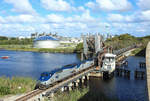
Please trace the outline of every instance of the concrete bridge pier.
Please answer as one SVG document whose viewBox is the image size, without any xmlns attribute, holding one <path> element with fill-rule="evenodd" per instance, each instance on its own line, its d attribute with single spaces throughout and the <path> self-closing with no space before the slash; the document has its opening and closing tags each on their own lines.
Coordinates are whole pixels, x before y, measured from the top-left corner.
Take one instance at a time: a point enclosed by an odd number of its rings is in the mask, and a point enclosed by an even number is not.
<svg viewBox="0 0 150 101">
<path fill-rule="evenodd" d="M 68 86 L 68 90 L 71 91 L 72 89 L 73 84 L 71 83 L 69 83 Z"/>
<path fill-rule="evenodd" d="M 134 72 L 135 78 L 138 78 L 143 79 L 145 77 L 145 73 L 146 72 L 142 71 L 135 70 L 135 74 Z"/>
<path fill-rule="evenodd" d="M 130 70 L 124 70 L 124 76 L 129 78 L 130 76 Z"/>
<path fill-rule="evenodd" d="M 74 82 L 73 83 L 73 87 L 78 87 L 78 82 L 76 81 Z"/>
<path fill-rule="evenodd" d="M 125 61 L 124 65 L 126 66 L 124 67 L 128 67 L 128 61 Z"/>
<path fill-rule="evenodd" d="M 51 92 L 49 96 L 51 97 L 49 98 L 53 98 L 54 96 L 54 92 Z"/>
<path fill-rule="evenodd" d="M 48 97 L 49 100 L 51 101 L 55 100 L 53 99 L 54 97 L 54 92 L 51 92 Z M 42 100 L 37 100 L 40 101 Z M 44 101 L 43 99 L 42 101 Z"/>
<path fill-rule="evenodd" d="M 90 73 L 89 75 L 89 72 L 86 76 L 86 79 L 89 80 Z"/>
<path fill-rule="evenodd" d="M 144 62 L 140 62 L 139 65 L 140 68 L 146 68 L 146 64 Z"/>
<path fill-rule="evenodd" d="M 68 86 L 64 86 L 64 91 L 67 91 L 68 90 Z"/>
<path fill-rule="evenodd" d="M 82 78 L 84 81 L 86 77 L 84 76 L 82 76 Z"/>
<path fill-rule="evenodd" d="M 84 83 L 85 77 L 86 76 L 83 76 L 80 78 L 81 84 Z"/>
<path fill-rule="evenodd" d="M 75 87 L 78 87 L 79 86 L 78 82 L 75 82 Z"/>
<path fill-rule="evenodd" d="M 65 91 L 65 87 L 63 87 L 60 89 L 62 93 L 63 92 Z"/>
<path fill-rule="evenodd" d="M 78 87 L 79 85 L 80 80 L 79 79 L 75 81 L 75 86 Z"/>
</svg>

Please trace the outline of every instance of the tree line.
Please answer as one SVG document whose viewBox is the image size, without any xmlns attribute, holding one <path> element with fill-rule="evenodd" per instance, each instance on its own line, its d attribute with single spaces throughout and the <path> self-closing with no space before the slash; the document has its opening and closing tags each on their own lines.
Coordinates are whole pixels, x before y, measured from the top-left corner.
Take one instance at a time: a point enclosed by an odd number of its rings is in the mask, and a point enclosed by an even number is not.
<svg viewBox="0 0 150 101">
<path fill-rule="evenodd" d="M 4 36 L 0 36 L 0 45 L 32 45 L 33 41 L 33 39 L 29 38 L 25 38 L 21 39 L 14 37 L 9 38 Z"/>
<path fill-rule="evenodd" d="M 120 49 L 134 44 L 142 44 L 142 48 L 145 48 L 147 44 L 150 40 L 150 36 L 138 37 L 133 36 L 129 34 L 121 34 L 123 35 L 119 35 L 112 37 L 114 38 L 110 38 L 105 41 L 106 45 L 112 46 L 114 50 Z"/>
</svg>

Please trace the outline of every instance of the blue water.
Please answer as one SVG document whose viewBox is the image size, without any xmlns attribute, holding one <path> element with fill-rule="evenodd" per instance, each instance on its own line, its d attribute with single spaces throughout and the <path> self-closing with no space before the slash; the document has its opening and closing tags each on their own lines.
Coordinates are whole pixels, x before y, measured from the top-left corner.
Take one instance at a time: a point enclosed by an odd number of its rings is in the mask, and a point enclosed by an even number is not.
<svg viewBox="0 0 150 101">
<path fill-rule="evenodd" d="M 100 94 L 100 95 L 104 95 L 112 101 L 147 101 L 147 90 L 146 79 L 138 79 L 138 80 L 134 78 L 134 70 L 137 68 L 139 68 L 139 62 L 145 62 L 145 58 L 143 57 L 139 57 L 131 56 L 127 58 L 128 63 L 128 67 L 127 68 L 131 70 L 131 73 L 130 78 L 126 78 L 122 76 L 123 77 L 116 76 L 110 80 L 106 80 L 106 81 L 100 78 L 92 78 L 90 82 L 90 89 L 92 93 L 96 92 Z M 101 100 L 104 101 L 109 101 L 107 100 Z M 88 101 L 87 99 L 86 101 Z"/>
<path fill-rule="evenodd" d="M 11 51 L 1 50 L 0 53 L 0 57 L 3 56 L 10 56 L 10 58 L 8 59 L 0 59 L 0 76 L 5 76 L 9 77 L 16 76 L 31 77 L 37 79 L 40 75 L 42 72 L 49 71 L 56 68 L 59 68 L 64 65 L 72 63 L 79 62 L 80 60 L 78 59 L 76 54 L 71 54 L 53 53 L 43 53 L 31 52 L 27 52 Z"/>
</svg>

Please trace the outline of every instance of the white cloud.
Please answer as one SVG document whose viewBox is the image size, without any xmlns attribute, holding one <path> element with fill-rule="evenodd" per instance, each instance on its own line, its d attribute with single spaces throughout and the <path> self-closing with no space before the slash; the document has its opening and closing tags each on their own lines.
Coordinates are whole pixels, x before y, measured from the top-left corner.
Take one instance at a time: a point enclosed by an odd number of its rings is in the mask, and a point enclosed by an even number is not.
<svg viewBox="0 0 150 101">
<path fill-rule="evenodd" d="M 147 11 L 139 11 L 129 15 L 113 14 L 108 14 L 107 19 L 111 24 L 111 28 L 112 26 L 114 30 L 115 28 L 116 33 L 121 33 L 119 32 L 126 33 L 134 33 L 135 35 L 139 35 L 135 33 L 137 33 L 141 34 L 146 35 L 146 33 L 150 33 L 149 29 L 150 25 L 150 17 L 149 19 L 150 14 L 150 10 Z"/>
<path fill-rule="evenodd" d="M 88 2 L 86 5 L 86 6 L 95 10 L 99 10 L 98 9 L 106 11 L 127 11 L 131 9 L 132 7 L 131 3 L 127 0 L 96 0 L 95 4 L 94 2 Z"/>
<path fill-rule="evenodd" d="M 107 21 L 117 22 L 121 22 L 125 19 L 124 18 L 122 15 L 118 14 L 109 14 L 107 18 L 109 20 Z"/>
<path fill-rule="evenodd" d="M 52 11 L 56 11 L 63 12 L 68 11 L 69 12 L 74 11 L 78 12 L 79 11 L 84 12 L 86 10 L 83 6 L 75 7 L 73 6 L 68 2 L 64 0 L 39 0 L 41 1 L 41 5 L 46 9 Z M 70 2 L 72 2 L 71 0 Z M 74 4 L 73 2 L 72 4 Z"/>
<path fill-rule="evenodd" d="M 115 14 L 108 14 L 107 20 L 111 22 L 116 22 L 120 23 L 124 22 L 128 23 L 132 23 L 136 22 L 137 17 L 136 19 L 137 15 L 136 14 L 131 15 L 127 15 Z M 136 17 L 134 16 L 136 15 Z"/>
<path fill-rule="evenodd" d="M 70 11 L 72 9 L 71 5 L 67 2 L 63 0 L 41 0 L 42 5 L 45 9 L 53 11 Z"/>
<path fill-rule="evenodd" d="M 5 23 L 5 22 L 4 18 L 0 16 L 0 23 Z"/>
<path fill-rule="evenodd" d="M 77 23 L 77 22 L 81 23 L 79 22 L 83 23 L 87 23 L 90 22 L 88 23 L 96 22 L 96 19 L 90 15 L 90 11 L 88 10 L 85 11 L 85 12 L 80 15 L 73 15 L 69 17 L 65 17 L 61 15 L 57 14 L 51 14 L 47 15 L 46 20 L 47 23 L 69 23 L 67 22 L 72 23 Z"/>
<path fill-rule="evenodd" d="M 49 24 L 40 24 L 38 28 L 37 27 L 37 31 L 40 26 L 41 33 L 42 32 L 50 32 L 51 28 Z"/>
<path fill-rule="evenodd" d="M 77 28 L 81 30 L 82 29 L 86 29 L 87 27 L 87 25 L 83 23 L 77 22 L 79 23 L 67 23 L 65 24 L 67 29 L 67 27 L 72 28 Z"/>
<path fill-rule="evenodd" d="M 80 6 L 79 5 L 78 10 L 83 12 L 87 10 L 82 6 Z"/>
<path fill-rule="evenodd" d="M 96 18 L 95 18 L 90 15 L 90 11 L 88 10 L 87 10 L 83 13 L 81 14 L 83 15 L 78 16 L 80 15 L 75 15 L 72 17 L 72 21 L 75 22 L 80 22 L 85 23 L 90 22 L 88 23 L 96 22 Z"/>
<path fill-rule="evenodd" d="M 150 10 L 150 0 L 139 0 L 137 4 L 142 10 Z"/>
<path fill-rule="evenodd" d="M 65 21 L 65 19 L 62 15 L 50 14 L 51 15 L 47 15 L 47 22 L 54 23 L 60 23 Z"/>
<path fill-rule="evenodd" d="M 141 18 L 144 20 L 150 21 L 150 10 L 145 11 L 141 12 Z"/>
<path fill-rule="evenodd" d="M 15 16 L 11 16 L 1 17 L 0 15 L 0 23 L 4 23 L 7 24 L 5 23 L 9 24 L 20 23 L 44 23 L 45 22 L 45 18 L 43 18 L 39 16 L 28 15 L 20 14 L 22 15 Z"/>
<path fill-rule="evenodd" d="M 31 15 L 21 15 L 17 16 L 9 16 L 4 19 L 9 23 L 25 23 L 28 22 L 26 23 L 33 22 L 34 21 L 34 17 Z"/>
<path fill-rule="evenodd" d="M 30 25 L 29 27 L 29 25 L 15 24 L 11 25 L 13 24 L 2 24 L 2 26 L 0 28 L 1 31 L 0 32 L 4 35 L 15 36 L 13 35 L 18 36 L 22 34 L 26 34 L 25 33 L 29 35 L 30 35 L 31 32 L 35 32 L 35 31 L 34 27 Z"/>
<path fill-rule="evenodd" d="M 97 5 L 93 2 L 89 2 L 84 5 L 90 8 L 93 8 Z"/>
<path fill-rule="evenodd" d="M 12 11 L 24 14 L 36 14 L 36 12 L 32 7 L 32 6 L 29 1 L 30 0 L 4 0 L 5 2 L 13 5 Z"/>
</svg>

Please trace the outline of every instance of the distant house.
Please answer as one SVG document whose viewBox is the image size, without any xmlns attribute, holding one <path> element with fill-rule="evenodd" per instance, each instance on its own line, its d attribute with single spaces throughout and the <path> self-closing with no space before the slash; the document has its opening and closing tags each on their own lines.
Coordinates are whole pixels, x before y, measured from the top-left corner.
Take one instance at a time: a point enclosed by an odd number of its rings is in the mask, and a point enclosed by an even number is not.
<svg viewBox="0 0 150 101">
<path fill-rule="evenodd" d="M 24 39 L 27 37 L 21 36 L 18 37 L 19 40 Z"/>
<path fill-rule="evenodd" d="M 68 37 L 64 37 L 60 39 L 60 43 L 72 43 L 77 44 L 83 42 L 83 40 L 79 38 L 72 38 Z"/>
</svg>

